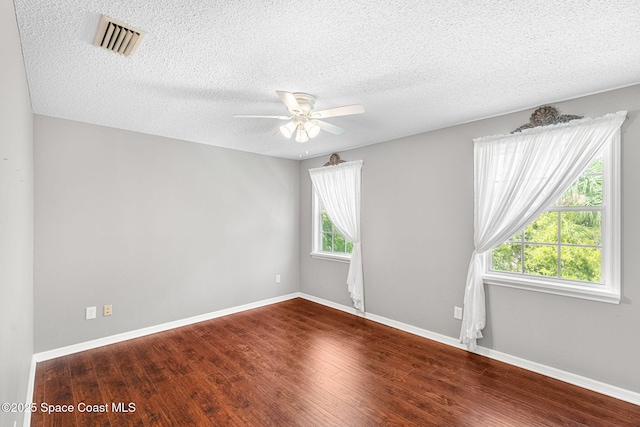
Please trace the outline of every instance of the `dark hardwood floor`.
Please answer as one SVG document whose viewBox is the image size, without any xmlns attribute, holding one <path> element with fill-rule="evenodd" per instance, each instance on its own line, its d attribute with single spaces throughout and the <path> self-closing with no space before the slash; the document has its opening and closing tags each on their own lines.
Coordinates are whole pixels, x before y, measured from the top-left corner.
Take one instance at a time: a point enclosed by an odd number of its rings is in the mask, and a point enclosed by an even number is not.
<svg viewBox="0 0 640 427">
<path fill-rule="evenodd" d="M 39 410 L 32 414 L 32 426 L 379 426 L 515 426 L 640 425 L 640 407 L 592 392 L 512 366 L 444 345 L 301 299 L 300 298 L 176 329 L 43 362 L 37 365 L 34 399 Z M 41 411 L 43 405 L 71 405 L 75 412 L 58 412 L 63 406 L 45 407 L 55 412 L 48 414 Z"/>
</svg>

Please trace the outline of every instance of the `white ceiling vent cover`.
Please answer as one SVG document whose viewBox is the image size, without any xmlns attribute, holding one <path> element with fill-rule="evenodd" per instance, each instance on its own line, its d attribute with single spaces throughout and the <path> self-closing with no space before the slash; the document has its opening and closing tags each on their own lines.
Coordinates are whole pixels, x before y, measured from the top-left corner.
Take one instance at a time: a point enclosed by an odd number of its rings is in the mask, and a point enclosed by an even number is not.
<svg viewBox="0 0 640 427">
<path fill-rule="evenodd" d="M 140 43 L 145 34 L 145 32 L 106 16 L 102 14 L 97 33 L 93 44 L 96 46 L 101 46 L 109 50 L 128 56 L 133 53 Z"/>
</svg>

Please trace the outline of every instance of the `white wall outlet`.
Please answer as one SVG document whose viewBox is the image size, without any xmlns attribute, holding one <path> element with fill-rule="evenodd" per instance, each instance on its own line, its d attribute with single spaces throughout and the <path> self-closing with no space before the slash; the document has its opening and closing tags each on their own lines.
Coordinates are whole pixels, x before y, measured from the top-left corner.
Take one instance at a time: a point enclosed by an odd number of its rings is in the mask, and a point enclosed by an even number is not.
<svg viewBox="0 0 640 427">
<path fill-rule="evenodd" d="M 86 320 L 95 319 L 96 317 L 96 306 L 91 306 L 93 307 L 86 307 Z"/>
<path fill-rule="evenodd" d="M 276 284 L 281 282 L 281 277 L 279 274 L 275 276 L 275 282 Z"/>
<path fill-rule="evenodd" d="M 111 316 L 112 314 L 112 305 L 104 305 L 103 308 L 103 316 Z"/>
<path fill-rule="evenodd" d="M 462 307 L 459 307 L 455 306 L 454 309 L 454 318 L 462 321 L 463 311 Z"/>
</svg>

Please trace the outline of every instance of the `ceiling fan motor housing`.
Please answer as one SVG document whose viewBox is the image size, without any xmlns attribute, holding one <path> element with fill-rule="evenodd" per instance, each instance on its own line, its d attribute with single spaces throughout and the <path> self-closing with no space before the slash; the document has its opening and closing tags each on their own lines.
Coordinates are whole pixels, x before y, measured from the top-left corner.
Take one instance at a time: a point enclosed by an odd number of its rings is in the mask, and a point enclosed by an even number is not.
<svg viewBox="0 0 640 427">
<path fill-rule="evenodd" d="M 297 101 L 302 111 L 298 112 L 289 109 L 289 112 L 293 115 L 309 115 L 313 110 L 315 105 L 316 99 L 314 96 L 306 93 L 297 92 L 292 94 Z"/>
</svg>

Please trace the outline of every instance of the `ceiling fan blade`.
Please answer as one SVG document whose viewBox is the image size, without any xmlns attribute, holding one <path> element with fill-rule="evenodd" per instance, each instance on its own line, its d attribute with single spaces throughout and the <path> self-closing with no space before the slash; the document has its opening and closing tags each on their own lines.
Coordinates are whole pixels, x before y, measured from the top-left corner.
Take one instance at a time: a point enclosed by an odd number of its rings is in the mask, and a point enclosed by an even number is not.
<svg viewBox="0 0 640 427">
<path fill-rule="evenodd" d="M 364 107 L 359 104 L 345 106 L 332 108 L 323 110 L 315 111 L 311 114 L 313 118 L 325 118 L 341 116 L 356 114 L 364 113 Z"/>
<path fill-rule="evenodd" d="M 339 135 L 343 133 L 344 129 L 324 121 L 320 120 L 311 120 L 311 124 L 312 123 L 318 126 L 323 130 L 335 135 Z"/>
<path fill-rule="evenodd" d="M 276 91 L 277 94 L 288 109 L 290 111 L 303 111 L 298 102 L 295 97 L 292 93 L 284 91 Z"/>
<path fill-rule="evenodd" d="M 232 117 L 237 118 L 266 118 L 273 119 L 286 120 L 290 119 L 290 116 L 276 116 L 256 115 L 235 115 Z"/>
</svg>

